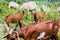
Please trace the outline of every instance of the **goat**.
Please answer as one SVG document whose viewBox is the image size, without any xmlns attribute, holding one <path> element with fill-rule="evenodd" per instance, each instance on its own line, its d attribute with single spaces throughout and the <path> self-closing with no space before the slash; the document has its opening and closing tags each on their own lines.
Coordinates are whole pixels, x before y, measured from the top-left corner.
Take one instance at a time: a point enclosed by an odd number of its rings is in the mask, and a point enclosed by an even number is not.
<svg viewBox="0 0 60 40">
<path fill-rule="evenodd" d="M 9 2 L 9 4 L 8 8 L 19 8 L 19 4 L 18 4 L 15 2 Z"/>
<path fill-rule="evenodd" d="M 45 20 L 47 21 L 43 21 L 39 23 L 32 23 L 28 25 L 23 28 L 21 28 L 21 29 L 16 31 L 15 33 L 17 33 L 19 37 L 25 38 L 23 39 L 26 40 L 36 40 L 40 39 L 45 40 L 49 38 L 53 35 L 55 35 L 56 39 L 57 40 L 58 40 L 58 35 L 57 34 L 59 29 L 59 25 L 57 23 L 56 24 L 54 20 Z M 19 40 L 15 38 L 17 38 L 17 35 L 12 33 L 14 32 L 12 30 L 8 35 L 3 38 L 7 38 L 7 40 L 13 40 L 11 39 L 17 40 Z M 42 38 L 41 36 L 42 34 Z M 8 38 L 9 37 L 11 38 Z"/>
<path fill-rule="evenodd" d="M 36 4 L 34 1 L 30 1 L 25 3 L 19 8 L 23 10 L 24 13 L 24 10 L 29 11 L 33 11 L 31 12 L 35 13 L 37 5 Z"/>
<path fill-rule="evenodd" d="M 17 23 L 16 26 L 16 28 L 19 23 L 21 29 L 23 22 L 23 14 L 21 13 L 16 13 L 14 14 L 9 14 L 9 15 L 4 18 L 6 19 L 4 19 L 10 29 L 11 24 L 13 23 Z"/>
<path fill-rule="evenodd" d="M 35 22 L 39 22 L 43 21 L 46 15 L 46 12 L 42 12 L 40 13 L 34 13 L 36 14 L 32 13 L 32 17 L 33 16 Z"/>
</svg>

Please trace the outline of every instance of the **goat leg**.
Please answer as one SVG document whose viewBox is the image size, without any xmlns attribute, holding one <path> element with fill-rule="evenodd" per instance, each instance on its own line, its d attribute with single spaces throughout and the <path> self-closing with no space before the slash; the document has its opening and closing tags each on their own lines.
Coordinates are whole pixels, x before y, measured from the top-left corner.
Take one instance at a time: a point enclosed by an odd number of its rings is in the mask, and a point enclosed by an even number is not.
<svg viewBox="0 0 60 40">
<path fill-rule="evenodd" d="M 56 40 L 59 40 L 58 37 L 57 33 L 56 36 L 55 34 Z"/>
<path fill-rule="evenodd" d="M 20 28 L 21 28 L 23 24 L 23 20 L 21 19 L 19 22 L 19 24 Z"/>
</svg>

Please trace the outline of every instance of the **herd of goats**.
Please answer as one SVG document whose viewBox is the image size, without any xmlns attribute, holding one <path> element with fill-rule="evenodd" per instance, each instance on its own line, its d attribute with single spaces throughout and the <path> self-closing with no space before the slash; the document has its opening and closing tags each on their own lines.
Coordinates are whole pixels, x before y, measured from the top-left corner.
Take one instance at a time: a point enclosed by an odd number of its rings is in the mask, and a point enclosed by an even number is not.
<svg viewBox="0 0 60 40">
<path fill-rule="evenodd" d="M 19 12 L 14 14 L 11 14 L 5 17 L 5 26 L 7 30 L 7 35 L 2 38 L 7 38 L 7 40 L 19 40 L 20 37 L 24 39 L 25 40 L 59 40 L 58 37 L 58 32 L 60 28 L 60 17 L 59 17 L 57 22 L 52 19 L 46 20 L 44 20 L 44 19 L 46 15 L 46 7 L 44 5 L 42 6 L 41 7 L 42 12 L 41 13 L 37 13 L 36 11 L 36 7 L 37 7 L 36 3 L 31 1 L 31 2 L 24 3 L 21 7 L 15 2 L 10 2 L 9 4 L 9 8 L 13 7 L 14 8 L 18 8 L 23 9 L 22 13 Z M 26 10 L 30 12 L 31 12 L 31 14 L 35 22 L 33 23 L 31 23 L 23 27 L 23 22 L 24 10 Z M 16 23 L 16 27 L 12 28 L 11 29 L 11 25 L 12 23 Z M 18 30 L 16 30 L 16 28 L 18 25 L 19 23 L 20 29 Z M 60 12 L 60 9 L 57 10 Z"/>
</svg>

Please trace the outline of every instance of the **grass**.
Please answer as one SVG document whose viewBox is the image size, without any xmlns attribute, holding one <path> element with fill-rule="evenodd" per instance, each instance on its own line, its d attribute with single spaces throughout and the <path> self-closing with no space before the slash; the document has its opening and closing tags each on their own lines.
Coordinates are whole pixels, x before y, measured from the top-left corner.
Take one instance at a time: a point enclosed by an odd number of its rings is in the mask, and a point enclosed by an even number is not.
<svg viewBox="0 0 60 40">
<path fill-rule="evenodd" d="M 10 2 L 0 2 L 0 24 L 2 24 L 3 24 L 3 26 L 1 25 L 0 28 L 0 36 L 2 36 L 6 35 L 6 29 L 5 28 L 3 23 L 4 21 L 5 16 L 9 15 L 10 14 L 16 13 L 18 9 L 17 10 L 13 9 L 8 9 L 8 3 Z M 56 9 L 56 7 L 53 7 L 55 6 L 51 4 L 53 3 L 49 3 L 51 7 L 50 7 L 51 11 L 49 12 L 47 12 L 45 19 L 53 19 L 57 21 L 57 18 L 60 17 L 60 14 L 52 10 Z M 34 22 L 34 19 L 32 17 L 31 13 L 30 13 L 26 11 L 24 14 L 23 20 L 24 18 L 23 22 L 24 20 L 23 24 L 24 22 L 24 25 L 28 25 L 30 23 Z M 38 5 L 39 6 L 43 4 L 47 5 L 46 4 L 46 2 L 38 2 L 40 3 L 36 2 Z M 37 8 L 37 12 L 40 12 L 40 10 L 41 9 Z M 59 40 L 60 40 L 60 30 L 59 32 Z M 0 40 L 3 40 L 1 37 Z M 19 28 L 18 26 L 17 30 Z M 23 40 L 22 37 L 21 40 Z M 6 40 L 5 38 L 4 40 Z M 52 5 L 53 6 L 51 6 L 51 5 Z M 21 11 L 21 10 L 20 9 L 20 11 Z"/>
</svg>

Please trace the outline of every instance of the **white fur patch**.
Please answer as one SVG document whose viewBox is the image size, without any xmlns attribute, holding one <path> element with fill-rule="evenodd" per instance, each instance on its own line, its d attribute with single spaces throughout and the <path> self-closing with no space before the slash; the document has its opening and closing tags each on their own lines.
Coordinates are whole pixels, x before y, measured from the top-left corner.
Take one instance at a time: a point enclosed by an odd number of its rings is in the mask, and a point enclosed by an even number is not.
<svg viewBox="0 0 60 40">
<path fill-rule="evenodd" d="M 45 32 L 43 32 L 36 38 L 39 39 L 44 38 L 45 34 Z"/>
<path fill-rule="evenodd" d="M 48 24 L 50 25 L 50 29 L 52 29 L 53 24 L 52 23 Z"/>
</svg>

